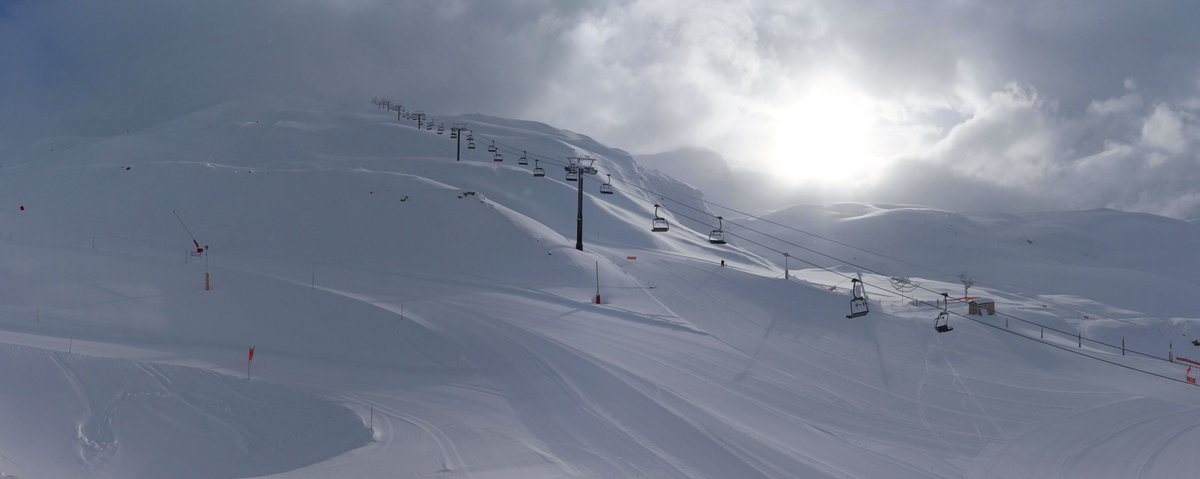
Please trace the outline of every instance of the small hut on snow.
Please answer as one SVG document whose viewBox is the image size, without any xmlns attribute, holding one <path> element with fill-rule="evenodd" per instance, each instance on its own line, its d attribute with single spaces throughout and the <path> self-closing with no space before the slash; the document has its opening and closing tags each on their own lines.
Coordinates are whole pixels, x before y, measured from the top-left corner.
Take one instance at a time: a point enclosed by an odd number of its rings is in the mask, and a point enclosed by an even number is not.
<svg viewBox="0 0 1200 479">
<path fill-rule="evenodd" d="M 968 314 L 973 315 L 983 315 L 986 310 L 986 315 L 995 315 L 995 304 L 993 300 L 986 298 L 976 298 L 968 303 Z"/>
</svg>

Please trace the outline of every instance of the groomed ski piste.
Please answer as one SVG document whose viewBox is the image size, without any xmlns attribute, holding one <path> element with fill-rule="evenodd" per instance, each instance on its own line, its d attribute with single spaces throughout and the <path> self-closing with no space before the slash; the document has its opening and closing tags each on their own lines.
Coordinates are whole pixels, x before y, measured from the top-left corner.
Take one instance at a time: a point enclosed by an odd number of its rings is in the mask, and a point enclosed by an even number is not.
<svg viewBox="0 0 1200 479">
<path fill-rule="evenodd" d="M 1168 357 L 1200 359 L 1196 338 L 1196 224 L 1109 210 L 1017 216 L 972 216 L 900 205 L 845 204 L 802 206 L 751 218 L 703 202 L 703 192 L 636 164 L 627 153 L 543 124 L 473 115 L 432 119 L 448 128 L 442 135 L 370 106 L 353 113 L 260 109 L 233 102 L 148 129 L 106 138 L 54 138 L 4 153 L 0 181 L 0 475 L 24 478 L 242 477 L 659 478 L 1192 477 L 1200 467 L 1200 389 L 1185 381 L 1187 366 Z M 950 333 L 934 332 L 939 292 L 962 298 L 961 271 L 979 280 L 968 295 L 995 299 L 997 316 L 968 316 L 965 303 L 951 301 Z M 600 174 L 585 178 L 583 252 L 575 250 L 576 183 L 564 181 L 563 158 L 593 156 Z M 849 276 L 863 272 L 872 312 L 847 320 Z M 471 129 L 477 146 L 456 162 L 452 124 Z M 723 215 L 730 244 L 709 244 L 714 215 Z M 672 229 L 649 231 L 656 202 Z M 616 194 L 597 193 L 609 174 Z M 486 149 L 494 139 L 500 145 L 501 163 Z M 208 251 L 194 257 L 191 233 Z M 548 175 L 533 178 L 534 158 Z M 781 252 L 790 253 L 786 280 Z"/>
</svg>

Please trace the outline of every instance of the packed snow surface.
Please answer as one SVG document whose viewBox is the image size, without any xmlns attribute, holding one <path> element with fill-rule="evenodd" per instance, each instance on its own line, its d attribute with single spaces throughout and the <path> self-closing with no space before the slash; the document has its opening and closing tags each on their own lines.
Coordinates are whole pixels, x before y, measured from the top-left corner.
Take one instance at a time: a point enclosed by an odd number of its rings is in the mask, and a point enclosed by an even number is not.
<svg viewBox="0 0 1200 479">
<path fill-rule="evenodd" d="M 50 139 L 4 152 L 0 176 L 0 474 L 19 477 L 460 477 L 464 478 L 1157 477 L 1191 476 L 1200 466 L 1200 390 L 1184 382 L 1186 366 L 1164 360 L 1170 355 L 1200 360 L 1194 338 L 1198 224 L 1112 211 L 973 217 L 903 205 L 806 205 L 749 219 L 704 203 L 702 193 L 659 172 L 642 169 L 624 152 L 546 125 L 474 115 L 434 120 L 472 128 L 477 145 L 455 162 L 455 141 L 384 112 L 265 111 L 231 103 L 118 137 Z M 962 297 L 956 275 L 967 270 L 980 281 L 969 294 L 993 298 L 1004 315 L 951 319 L 953 331 L 939 335 L 932 328 L 938 291 Z M 585 252 L 575 250 L 576 183 L 564 181 L 563 157 L 592 155 L 601 174 L 585 179 Z M 863 270 L 873 311 L 866 317 L 848 320 L 848 275 Z M 705 237 L 716 222 L 707 213 L 726 215 L 730 245 L 711 245 Z M 655 203 L 673 226 L 666 234 L 648 231 Z M 209 253 L 199 258 L 175 211 Z M 890 276 L 905 277 L 920 289 L 892 288 Z M 609 173 L 617 194 L 597 193 Z M 485 149 L 493 139 L 501 146 L 502 162 Z M 1149 354 L 1127 354 L 1092 339 Z M 780 251 L 791 253 L 786 281 Z M 548 176 L 532 177 L 535 157 Z M 529 166 L 517 165 L 521 149 L 529 153 Z"/>
</svg>

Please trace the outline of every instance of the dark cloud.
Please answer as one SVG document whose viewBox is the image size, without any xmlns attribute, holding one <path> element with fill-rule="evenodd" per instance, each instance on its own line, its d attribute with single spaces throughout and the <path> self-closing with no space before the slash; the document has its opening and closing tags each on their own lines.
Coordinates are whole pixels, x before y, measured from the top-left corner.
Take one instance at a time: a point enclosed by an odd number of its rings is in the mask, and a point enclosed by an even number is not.
<svg viewBox="0 0 1200 479">
<path fill-rule="evenodd" d="M 699 2 L 679 0 L 571 1 L 359 0 L 53 1 L 8 1 L 0 9 L 0 141 L 14 144 L 49 135 L 97 135 L 145 127 L 226 101 L 327 108 L 358 108 L 377 95 L 436 112 L 480 112 L 545 121 L 632 151 L 661 151 L 692 144 L 719 150 L 737 167 L 812 173 L 860 169 L 822 191 L 822 198 L 955 205 L 1062 208 L 1115 207 L 1187 217 L 1200 217 L 1200 201 L 1190 187 L 1197 179 L 1200 100 L 1200 32 L 1190 25 L 1200 8 L 1190 3 L 1074 0 L 1061 2 L 901 1 L 897 2 L 756 0 Z M 846 153 L 811 145 L 831 136 L 822 124 L 854 129 L 838 139 Z M 841 109 L 857 114 L 839 119 Z"/>
<path fill-rule="evenodd" d="M 153 124 L 226 101 L 252 101 L 270 104 L 326 107 L 364 104 L 372 95 L 385 95 L 429 108 L 447 111 L 482 111 L 515 112 L 544 91 L 548 67 L 562 60 L 553 43 L 540 41 L 544 31 L 560 30 L 572 13 L 555 6 L 559 2 L 478 3 L 431 1 L 211 1 L 169 2 L 129 0 L 109 2 L 24 2 L 12 4 L 0 30 L 0 54 L 16 61 L 0 75 L 0 99 L 19 106 L 0 113 L 4 130 L 40 134 L 46 131 L 87 134 L 118 131 Z"/>
</svg>

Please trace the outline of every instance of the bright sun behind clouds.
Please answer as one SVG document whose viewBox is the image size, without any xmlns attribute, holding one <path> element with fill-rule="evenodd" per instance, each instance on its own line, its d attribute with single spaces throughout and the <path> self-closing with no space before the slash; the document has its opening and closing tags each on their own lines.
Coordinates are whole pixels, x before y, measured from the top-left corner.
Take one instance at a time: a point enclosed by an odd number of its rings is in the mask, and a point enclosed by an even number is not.
<svg viewBox="0 0 1200 479">
<path fill-rule="evenodd" d="M 864 178 L 883 161 L 875 147 L 874 128 L 877 120 L 870 99 L 839 82 L 825 81 L 813 85 L 792 100 L 783 102 L 775 114 L 769 140 L 768 156 L 778 179 L 794 185 L 799 182 L 816 181 L 826 184 Z"/>
</svg>

